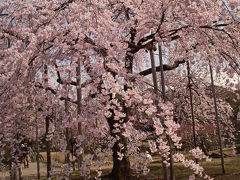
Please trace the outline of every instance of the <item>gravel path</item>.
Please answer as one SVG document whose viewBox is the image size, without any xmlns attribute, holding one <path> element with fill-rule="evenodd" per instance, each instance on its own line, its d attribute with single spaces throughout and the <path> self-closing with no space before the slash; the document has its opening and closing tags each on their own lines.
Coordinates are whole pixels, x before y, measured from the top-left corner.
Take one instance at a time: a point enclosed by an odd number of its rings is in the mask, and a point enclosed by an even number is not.
<svg viewBox="0 0 240 180">
<path fill-rule="evenodd" d="M 22 174 L 23 180 L 33 180 L 37 179 L 37 164 L 36 162 L 32 162 L 29 164 L 29 168 L 24 168 L 23 164 L 22 167 Z M 46 177 L 46 164 L 40 163 L 40 173 L 41 177 Z M 9 180 L 9 173 L 8 171 L 6 172 L 0 172 L 0 179 L 3 180 Z"/>
</svg>

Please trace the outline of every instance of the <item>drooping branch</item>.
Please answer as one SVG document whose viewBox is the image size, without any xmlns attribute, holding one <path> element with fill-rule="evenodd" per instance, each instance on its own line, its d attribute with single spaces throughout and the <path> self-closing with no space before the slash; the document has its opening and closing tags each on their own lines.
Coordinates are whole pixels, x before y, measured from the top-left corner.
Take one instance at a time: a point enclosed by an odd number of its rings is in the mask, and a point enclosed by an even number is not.
<svg viewBox="0 0 240 180">
<path fill-rule="evenodd" d="M 163 67 L 163 71 L 167 71 L 172 70 L 176 68 L 181 64 L 185 63 L 185 60 L 180 60 L 182 61 L 175 61 L 174 64 L 170 65 L 168 65 L 164 64 Z M 152 73 L 152 69 L 150 68 L 148 69 L 147 69 L 139 73 L 139 75 L 146 76 Z M 156 69 L 157 72 L 161 71 L 160 70 L 160 66 L 157 66 Z"/>
<path fill-rule="evenodd" d="M 58 76 L 57 81 L 59 84 L 64 84 L 68 85 L 77 86 L 77 82 L 76 81 L 72 81 L 68 82 L 67 81 L 65 82 L 62 78 L 59 71 L 58 70 L 58 66 L 56 63 L 55 66 L 57 73 L 57 78 Z M 88 85 L 93 82 L 93 79 L 89 80 L 87 80 L 83 83 L 81 85 L 82 88 L 86 87 Z"/>
<path fill-rule="evenodd" d="M 11 29 L 12 30 L 8 29 L 2 29 L 2 32 L 14 37 L 20 40 L 25 41 L 25 39 L 21 37 L 18 33 Z"/>
<path fill-rule="evenodd" d="M 169 30 L 170 31 L 163 32 L 159 32 L 160 30 L 161 24 L 163 23 L 164 13 L 163 14 L 161 21 L 157 30 L 157 31 L 151 34 L 140 39 L 137 44 L 137 48 L 135 48 L 139 50 L 146 47 L 143 45 L 144 43 L 150 41 L 148 40 L 152 40 L 152 42 L 155 41 L 154 39 L 157 34 L 162 38 L 170 37 L 172 41 L 180 38 L 180 37 L 177 33 L 182 30 L 191 27 L 190 25 L 186 25 L 178 28 Z M 223 31 L 222 29 L 218 29 L 220 26 L 221 28 L 230 25 L 226 23 L 221 23 L 219 24 L 207 25 L 202 25 L 198 27 L 201 29 L 206 29 L 219 30 Z M 214 23 L 216 23 L 215 21 Z"/>
<path fill-rule="evenodd" d="M 68 5 L 69 7 L 69 4 L 74 2 L 74 0 L 69 0 L 61 4 L 58 8 L 54 9 L 54 11 L 64 10 Z"/>
<path fill-rule="evenodd" d="M 57 94 L 56 90 L 55 90 L 52 88 L 48 87 L 44 88 L 43 85 L 39 84 L 35 84 L 35 87 L 42 89 L 46 89 L 44 90 L 49 91 L 53 94 L 56 95 Z M 77 102 L 72 100 L 69 98 L 64 97 L 60 97 L 59 100 L 66 100 L 72 103 L 77 104 Z"/>
<path fill-rule="evenodd" d="M 72 85 L 77 86 L 77 85 L 76 81 L 73 81 L 66 83 L 62 80 L 60 73 L 58 70 L 58 66 L 56 62 L 55 65 L 55 66 L 57 73 L 57 78 L 58 76 L 57 82 L 60 84 L 68 84 Z"/>
<path fill-rule="evenodd" d="M 90 38 L 87 36 L 85 36 L 84 41 L 85 42 L 92 45 L 94 50 L 101 55 L 103 56 L 101 57 L 106 57 L 108 55 L 107 50 L 107 49 L 102 47 L 98 47 L 94 41 Z"/>
</svg>

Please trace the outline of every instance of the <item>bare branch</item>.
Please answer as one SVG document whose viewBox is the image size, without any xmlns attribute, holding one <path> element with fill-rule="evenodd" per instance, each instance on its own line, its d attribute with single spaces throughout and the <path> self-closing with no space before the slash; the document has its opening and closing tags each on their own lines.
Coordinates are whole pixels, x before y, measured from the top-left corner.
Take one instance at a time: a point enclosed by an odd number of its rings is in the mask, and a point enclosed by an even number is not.
<svg viewBox="0 0 240 180">
<path fill-rule="evenodd" d="M 50 91 L 52 94 L 56 95 L 57 94 L 56 90 L 53 89 L 49 87 L 44 88 L 41 84 L 37 84 L 34 86 L 38 88 L 45 89 L 46 91 Z M 77 104 L 77 102 L 73 101 L 69 98 L 63 97 L 58 98 L 61 100 L 66 100 L 72 103 Z"/>
<path fill-rule="evenodd" d="M 0 14 L 0 18 L 2 16 L 8 16 L 8 14 L 6 13 L 2 13 L 4 14 Z"/>
<path fill-rule="evenodd" d="M 61 4 L 58 8 L 54 9 L 54 11 L 64 10 L 70 3 L 74 2 L 74 0 L 69 0 Z"/>
<path fill-rule="evenodd" d="M 174 64 L 170 65 L 168 65 L 164 64 L 163 66 L 163 70 L 166 71 L 172 70 L 176 68 L 181 64 L 185 63 L 185 60 L 181 60 L 183 61 L 175 61 Z M 146 76 L 152 73 L 152 69 L 150 68 L 148 69 L 143 71 L 138 74 L 141 75 Z M 157 72 L 161 71 L 160 70 L 160 66 L 157 66 L 156 69 Z"/>
<path fill-rule="evenodd" d="M 98 53 L 104 57 L 108 56 L 107 55 L 107 49 L 102 47 L 97 47 L 96 43 L 90 38 L 86 36 L 85 36 L 84 40 L 85 42 L 90 44 L 94 46 L 93 49 Z"/>
</svg>

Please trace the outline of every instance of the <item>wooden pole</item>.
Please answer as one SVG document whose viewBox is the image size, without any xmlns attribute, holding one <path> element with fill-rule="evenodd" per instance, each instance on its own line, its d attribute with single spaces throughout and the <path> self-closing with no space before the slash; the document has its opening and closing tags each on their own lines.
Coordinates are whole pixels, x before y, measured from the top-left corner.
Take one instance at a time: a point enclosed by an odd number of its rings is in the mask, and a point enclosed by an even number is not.
<svg viewBox="0 0 240 180">
<path fill-rule="evenodd" d="M 214 101 L 215 113 L 217 126 L 218 136 L 220 149 L 221 159 L 222 173 L 225 174 L 224 161 L 223 147 L 222 145 L 221 132 L 219 119 L 218 114 L 217 104 L 216 99 L 216 95 L 214 83 L 212 68 L 210 61 L 209 59 L 209 65 L 211 78 L 212 92 Z"/>
<path fill-rule="evenodd" d="M 68 94 L 69 90 L 68 88 L 68 84 L 66 84 L 66 91 L 67 99 L 65 99 L 65 111 L 67 118 L 67 123 L 69 123 L 69 109 Z M 70 150 L 71 145 L 70 144 L 69 129 L 69 127 L 66 127 L 65 134 L 66 141 L 67 145 L 67 150 Z M 65 157 L 65 163 L 69 164 L 70 162 L 70 154 L 69 151 Z M 68 74 L 68 78 L 70 78 L 70 74 Z"/>
<path fill-rule="evenodd" d="M 47 159 L 47 178 L 51 178 L 51 173 L 50 175 L 51 167 L 51 147 L 50 142 L 47 137 L 49 135 L 49 131 L 50 117 L 48 114 L 45 119 L 46 129 L 46 143 Z"/>
<path fill-rule="evenodd" d="M 37 179 L 40 179 L 40 171 L 39 156 L 39 146 L 38 135 L 39 137 L 38 132 L 38 127 L 37 114 L 37 110 L 35 114 L 35 119 L 36 133 L 36 152 L 37 150 L 36 154 L 37 152 L 36 156 L 37 168 Z"/>
<path fill-rule="evenodd" d="M 166 97 L 165 82 L 163 67 L 163 63 L 162 54 L 161 46 L 158 46 L 159 52 L 159 62 L 161 75 L 161 79 L 162 93 L 162 97 L 164 102 L 166 101 Z M 171 140 L 169 136 L 167 136 L 167 138 L 170 148 L 170 180 L 175 180 L 175 176 L 173 164 L 174 164 L 173 160 L 172 147 L 173 149 Z"/>
<path fill-rule="evenodd" d="M 81 62 L 80 58 L 78 58 L 76 70 L 77 80 L 77 109 L 78 119 L 81 113 L 81 106 L 82 106 L 81 102 L 82 98 L 81 85 Z M 82 129 L 81 122 L 78 122 L 78 131 L 79 135 L 82 135 Z"/>
<path fill-rule="evenodd" d="M 158 111 L 159 111 L 159 107 L 158 105 L 159 101 L 158 99 L 159 95 L 158 90 L 157 80 L 156 69 L 155 63 L 153 50 L 153 46 L 150 48 L 149 49 L 151 62 L 152 70 L 152 75 L 154 87 L 154 92 L 156 96 L 155 102 L 154 100 L 156 106 L 157 106 Z M 163 174 L 164 180 L 168 180 L 168 172 L 166 164 L 164 163 L 165 159 L 162 155 L 162 160 Z"/>
<path fill-rule="evenodd" d="M 77 117 L 78 123 L 78 134 L 81 135 L 82 135 L 82 124 L 80 120 L 79 122 L 79 118 L 81 114 L 82 102 L 81 103 L 82 99 L 81 80 L 81 60 L 79 57 L 77 61 L 76 73 L 77 77 L 76 76 L 77 84 L 77 115 L 78 119 Z M 82 167 L 81 166 L 81 164 L 83 160 L 83 155 L 82 153 L 79 157 L 78 155 L 78 168 Z"/>
<path fill-rule="evenodd" d="M 194 116 L 193 103 L 192 91 L 192 87 L 190 73 L 190 68 L 189 61 L 187 61 L 187 65 L 188 79 L 188 85 L 190 97 L 191 113 L 192 120 L 193 134 L 194 148 L 198 147 L 197 146 L 196 131 L 195 120 Z M 195 159 L 195 161 L 198 165 L 198 159 Z"/>
<path fill-rule="evenodd" d="M 67 145 L 67 149 L 69 149 L 70 146 L 69 141 L 69 128 L 67 127 L 65 131 L 65 136 Z M 65 112 L 68 118 L 69 118 L 68 115 L 69 117 L 68 105 L 68 101 L 66 98 L 65 103 Z M 69 153 L 68 152 L 65 158 L 65 161 L 68 165 L 70 162 L 69 157 Z M 68 96 L 67 97 L 68 99 Z"/>
<path fill-rule="evenodd" d="M 161 75 L 161 79 L 162 93 L 162 97 L 165 103 L 166 98 L 165 85 L 165 81 L 164 77 L 163 66 L 162 53 L 161 46 L 158 46 L 159 52 L 159 62 Z"/>
<path fill-rule="evenodd" d="M 47 137 L 48 137 L 49 133 L 50 116 L 51 115 L 47 115 L 45 119 L 45 123 L 46 135 L 46 143 L 47 159 L 47 178 L 51 178 L 51 173 L 50 175 L 51 167 L 51 144 Z M 48 69 L 47 65 L 44 65 L 44 74 L 46 75 L 45 82 L 46 84 L 48 80 L 47 74 L 48 76 Z"/>
</svg>

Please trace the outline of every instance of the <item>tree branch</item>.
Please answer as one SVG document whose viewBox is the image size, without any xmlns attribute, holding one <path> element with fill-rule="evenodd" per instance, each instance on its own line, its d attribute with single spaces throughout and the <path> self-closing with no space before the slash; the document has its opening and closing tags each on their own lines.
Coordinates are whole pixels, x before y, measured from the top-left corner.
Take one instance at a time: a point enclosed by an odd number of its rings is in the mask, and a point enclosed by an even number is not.
<svg viewBox="0 0 240 180">
<path fill-rule="evenodd" d="M 49 91 L 53 94 L 56 95 L 57 94 L 56 90 L 53 89 L 49 87 L 44 88 L 41 84 L 35 84 L 35 87 L 39 88 L 44 89 L 47 91 Z M 71 100 L 70 98 L 61 97 L 58 99 L 62 100 L 66 100 L 72 103 L 77 104 L 77 102 Z"/>
<path fill-rule="evenodd" d="M 85 35 L 84 42 L 85 42 L 90 44 L 94 46 L 93 49 L 98 53 L 104 57 L 108 56 L 107 55 L 107 49 L 102 47 L 97 47 L 96 43 L 90 38 L 86 36 Z"/>
<path fill-rule="evenodd" d="M 61 4 L 58 8 L 54 9 L 54 11 L 57 11 L 65 9 L 70 3 L 74 2 L 74 0 L 69 0 Z"/>
<path fill-rule="evenodd" d="M 168 65 L 164 64 L 163 67 L 163 71 L 167 71 L 172 70 L 176 68 L 181 64 L 185 63 L 185 60 L 181 60 L 183 61 L 175 61 L 174 64 L 170 65 Z M 139 75 L 146 76 L 152 73 L 152 68 L 148 68 L 150 69 L 147 69 L 139 73 Z M 160 66 L 157 66 L 156 69 L 157 72 L 161 71 L 160 70 Z"/>
<path fill-rule="evenodd" d="M 0 14 L 0 18 L 2 16 L 8 16 L 8 14 L 6 13 L 2 13 L 4 14 Z"/>
</svg>

